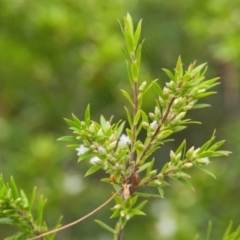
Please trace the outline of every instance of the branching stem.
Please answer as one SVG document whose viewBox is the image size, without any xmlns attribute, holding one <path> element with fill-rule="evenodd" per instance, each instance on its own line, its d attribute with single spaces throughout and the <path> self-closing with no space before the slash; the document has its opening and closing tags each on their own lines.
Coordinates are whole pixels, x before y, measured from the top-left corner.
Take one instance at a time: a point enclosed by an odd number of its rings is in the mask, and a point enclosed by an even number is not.
<svg viewBox="0 0 240 240">
<path fill-rule="evenodd" d="M 136 137 L 137 139 L 136 132 L 137 126 L 134 122 L 134 120 L 138 110 L 138 84 L 136 80 L 134 83 L 134 101 L 133 118 L 133 123 L 132 130 L 133 140 L 131 145 L 131 149 L 130 164 L 133 160 L 134 161 L 135 156 L 134 155 L 134 146 L 136 142 Z"/>
<path fill-rule="evenodd" d="M 122 188 L 120 188 L 117 192 L 112 195 L 114 196 L 112 196 L 105 202 L 97 208 L 95 209 L 91 212 L 79 219 L 73 222 L 58 228 L 48 232 L 42 234 L 29 239 L 27 240 L 33 240 L 38 239 L 43 237 L 60 231 L 70 227 L 77 224 L 82 221 L 89 217 L 101 209 L 111 201 L 118 193 L 122 191 Z"/>
<path fill-rule="evenodd" d="M 142 153 L 140 157 L 139 156 L 139 161 L 142 160 L 142 159 L 146 154 L 150 148 L 153 141 L 157 136 L 159 133 L 161 129 L 161 128 L 166 120 L 171 109 L 173 103 L 175 99 L 175 97 L 173 97 L 168 106 L 168 107 L 165 112 L 164 116 L 162 118 L 161 123 L 157 128 L 154 133 L 151 137 L 145 148 Z"/>
</svg>

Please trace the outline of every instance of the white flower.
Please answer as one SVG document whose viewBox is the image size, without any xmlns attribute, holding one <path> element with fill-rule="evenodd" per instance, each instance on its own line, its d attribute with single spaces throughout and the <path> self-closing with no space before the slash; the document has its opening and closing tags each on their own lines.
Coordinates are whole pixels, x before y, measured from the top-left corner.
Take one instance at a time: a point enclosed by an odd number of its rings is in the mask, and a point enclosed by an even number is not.
<svg viewBox="0 0 240 240">
<path fill-rule="evenodd" d="M 104 155 L 106 153 L 106 149 L 101 146 L 99 146 L 98 149 L 98 151 L 100 155 Z"/>
<path fill-rule="evenodd" d="M 93 165 L 95 165 L 101 162 L 101 159 L 96 156 L 95 156 L 91 158 L 89 162 Z"/>
<path fill-rule="evenodd" d="M 158 126 L 158 125 L 157 121 L 153 121 L 150 125 L 150 127 L 152 130 L 156 130 Z"/>
<path fill-rule="evenodd" d="M 126 145 L 131 143 L 130 139 L 126 134 L 122 134 L 120 137 L 118 144 L 118 145 L 120 148 L 124 148 Z"/>
<path fill-rule="evenodd" d="M 87 148 L 82 144 L 77 148 L 76 147 L 77 155 L 80 156 L 87 152 L 89 149 Z"/>
<path fill-rule="evenodd" d="M 208 165 L 210 162 L 209 158 L 207 157 L 199 159 L 196 161 L 200 164 Z"/>
<path fill-rule="evenodd" d="M 201 160 L 205 160 L 204 161 L 206 165 L 210 164 L 210 161 L 208 157 L 206 157 Z"/>
</svg>

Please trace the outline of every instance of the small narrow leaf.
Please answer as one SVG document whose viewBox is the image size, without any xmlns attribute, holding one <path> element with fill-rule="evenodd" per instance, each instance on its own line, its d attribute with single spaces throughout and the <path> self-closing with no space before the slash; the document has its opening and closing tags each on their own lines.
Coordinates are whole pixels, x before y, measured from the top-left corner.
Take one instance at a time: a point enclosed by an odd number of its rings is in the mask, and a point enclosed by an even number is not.
<svg viewBox="0 0 240 240">
<path fill-rule="evenodd" d="M 133 102 L 129 94 L 127 94 L 129 93 L 124 90 L 121 90 L 123 94 L 132 106 L 134 106 Z"/>
<path fill-rule="evenodd" d="M 128 122 L 131 128 L 132 124 L 133 125 L 132 121 L 132 117 L 130 113 L 126 107 L 124 107 L 127 115 Z"/>
<path fill-rule="evenodd" d="M 137 44 L 138 44 L 141 33 L 142 20 L 141 19 L 138 23 L 136 30 L 134 34 L 134 45 L 137 46 Z"/>
<path fill-rule="evenodd" d="M 145 213 L 138 209 L 134 209 L 136 208 L 132 209 L 128 212 L 131 214 L 138 215 L 147 215 Z"/>
<path fill-rule="evenodd" d="M 88 105 L 85 111 L 84 120 L 87 126 L 91 125 L 90 124 L 90 105 Z"/>
<path fill-rule="evenodd" d="M 193 106 L 192 109 L 198 109 L 212 106 L 209 104 L 197 104 Z"/>
<path fill-rule="evenodd" d="M 186 140 L 184 140 L 178 148 L 175 153 L 176 155 L 180 153 L 180 151 L 181 153 L 183 149 L 185 152 L 186 144 Z"/>
<path fill-rule="evenodd" d="M 12 176 L 10 179 L 10 185 L 14 199 L 17 199 L 19 195 L 18 192 L 18 190 L 14 180 Z"/>
<path fill-rule="evenodd" d="M 227 237 L 230 233 L 232 228 L 233 222 L 234 221 L 230 221 L 230 222 L 224 234 L 223 239 L 223 240 L 227 240 Z"/>
<path fill-rule="evenodd" d="M 191 72 L 191 74 L 195 74 L 201 71 L 206 65 L 206 63 L 204 63 L 194 68 Z"/>
<path fill-rule="evenodd" d="M 134 125 L 137 125 L 141 116 L 141 110 L 138 110 L 134 118 Z"/>
<path fill-rule="evenodd" d="M 64 136 L 57 139 L 59 141 L 76 141 L 76 137 L 74 136 Z"/>
<path fill-rule="evenodd" d="M 72 115 L 73 119 L 76 124 L 79 128 L 81 127 L 81 123 L 79 119 L 73 114 Z"/>
<path fill-rule="evenodd" d="M 105 131 L 106 127 L 106 124 L 107 122 L 105 118 L 103 118 L 105 117 L 101 115 L 100 118 L 100 122 L 101 126 Z"/>
<path fill-rule="evenodd" d="M 210 237 L 212 229 L 212 222 L 210 221 L 209 220 L 207 232 L 206 240 L 210 240 Z"/>
<path fill-rule="evenodd" d="M 134 192 L 134 195 L 137 195 L 141 197 L 150 198 L 151 197 L 156 198 L 160 198 L 162 197 L 158 194 L 145 193 L 141 192 Z"/>
<path fill-rule="evenodd" d="M 161 88 L 159 84 L 155 82 L 153 82 L 153 86 L 157 94 L 162 98 L 163 98 L 163 93 Z"/>
<path fill-rule="evenodd" d="M 147 168 L 148 168 L 151 163 L 152 162 L 149 162 L 145 163 L 139 167 L 139 168 L 137 172 L 138 173 L 139 173 L 143 171 Z"/>
<path fill-rule="evenodd" d="M 184 178 L 178 178 L 172 177 L 172 178 L 181 183 L 188 188 L 194 191 L 195 191 L 194 187 L 192 185 L 189 181 Z"/>
<path fill-rule="evenodd" d="M 35 186 L 34 188 L 31 195 L 29 203 L 29 209 L 31 210 L 33 206 L 35 199 L 36 193 L 36 189 L 37 189 Z"/>
<path fill-rule="evenodd" d="M 93 220 L 98 224 L 104 229 L 113 234 L 116 234 L 115 230 L 103 222 L 99 220 Z"/>
<path fill-rule="evenodd" d="M 171 80 L 175 81 L 175 77 L 172 72 L 167 69 L 163 68 L 162 69 L 166 74 L 169 78 Z"/>
<path fill-rule="evenodd" d="M 84 177 L 88 176 L 101 169 L 102 167 L 98 165 L 95 165 L 93 166 L 88 170 L 84 176 Z"/>
<path fill-rule="evenodd" d="M 200 168 L 201 170 L 215 179 L 217 179 L 215 175 L 208 169 L 203 167 L 199 167 L 198 165 L 199 170 Z"/>
</svg>

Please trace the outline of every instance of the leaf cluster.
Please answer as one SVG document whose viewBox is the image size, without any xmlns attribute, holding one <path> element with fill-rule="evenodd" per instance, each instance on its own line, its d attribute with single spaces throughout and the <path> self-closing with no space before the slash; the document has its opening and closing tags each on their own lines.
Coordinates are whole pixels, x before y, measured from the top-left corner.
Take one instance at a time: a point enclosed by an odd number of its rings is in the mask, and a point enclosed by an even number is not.
<svg viewBox="0 0 240 240">
<path fill-rule="evenodd" d="M 4 224 L 13 225 L 18 228 L 18 232 L 10 237 L 6 238 L 6 240 L 15 240 L 26 239 L 35 236 L 39 235 L 44 232 L 49 231 L 45 221 L 43 219 L 43 213 L 46 200 L 41 197 L 38 204 L 36 216 L 35 218 L 32 213 L 33 209 L 34 202 L 35 200 L 36 188 L 33 189 L 32 193 L 30 198 L 28 199 L 23 190 L 19 191 L 17 187 L 13 178 L 11 177 L 9 183 L 5 183 L 1 175 L 0 177 L 0 224 Z M 46 240 L 50 240 L 54 239 L 55 235 L 46 236 Z M 58 227 L 60 219 L 59 220 L 56 227 Z"/>
<path fill-rule="evenodd" d="M 208 104 L 198 103 L 198 100 L 214 94 L 210 89 L 219 84 L 218 78 L 206 79 L 205 75 L 208 67 L 205 63 L 196 66 L 196 62 L 191 63 L 185 71 L 180 56 L 173 72 L 167 69 L 163 69 L 169 79 L 162 88 L 157 80 L 147 81 L 141 81 L 139 77 L 141 57 L 141 51 L 143 42 L 139 43 L 141 28 L 141 21 L 139 21 L 135 31 L 131 17 L 128 13 L 124 20 L 124 24 L 121 28 L 125 39 L 126 47 L 123 51 L 125 55 L 130 84 L 132 88 L 132 93 L 121 90 L 131 107 L 125 107 L 129 127 L 124 130 L 124 122 L 120 120 L 116 123 L 112 123 L 113 118 L 107 120 L 101 115 L 99 123 L 91 120 L 89 105 L 85 111 L 84 120 L 79 120 L 74 114 L 72 120 L 65 119 L 75 136 L 68 136 L 58 139 L 63 140 L 78 142 L 78 144 L 67 145 L 78 151 L 79 161 L 90 158 L 90 167 L 85 176 L 92 174 L 101 169 L 109 176 L 101 180 L 103 181 L 112 184 L 115 190 L 122 188 L 122 192 L 121 196 L 115 198 L 117 209 L 115 208 L 113 216 L 119 216 L 120 231 L 125 225 L 127 220 L 134 215 L 138 215 L 139 212 L 131 210 L 132 206 L 129 202 L 135 202 L 136 196 L 147 197 L 164 197 L 164 192 L 163 187 L 168 186 L 167 177 L 172 178 L 192 188 L 189 181 L 190 175 L 184 171 L 192 167 L 197 167 L 213 177 L 216 177 L 205 166 L 210 162 L 209 158 L 226 156 L 231 152 L 220 150 L 219 149 L 225 141 L 214 142 L 215 138 L 215 131 L 209 140 L 201 146 L 197 148 L 193 146 L 187 150 L 185 139 L 175 151 L 171 150 L 169 160 L 161 169 L 154 169 L 154 162 L 162 160 L 152 158 L 152 154 L 163 145 L 167 142 L 173 140 L 169 137 L 174 133 L 183 130 L 187 124 L 198 123 L 186 117 L 187 112 L 192 109 L 197 109 L 209 106 Z M 150 91 L 156 94 L 156 102 L 152 112 L 147 112 L 141 107 L 146 91 Z M 156 188 L 158 193 L 145 193 L 142 189 L 147 186 Z M 145 133 L 145 137 L 142 141 L 139 137 L 140 132 Z M 106 228 L 113 230 L 101 223 Z"/>
</svg>

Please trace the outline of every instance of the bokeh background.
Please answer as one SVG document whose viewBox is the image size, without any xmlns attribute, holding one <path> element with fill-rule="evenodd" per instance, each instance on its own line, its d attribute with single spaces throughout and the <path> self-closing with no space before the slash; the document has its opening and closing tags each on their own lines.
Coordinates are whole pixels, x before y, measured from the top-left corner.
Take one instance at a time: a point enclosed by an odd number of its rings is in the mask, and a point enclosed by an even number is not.
<svg viewBox="0 0 240 240">
<path fill-rule="evenodd" d="M 0 171 L 6 182 L 13 175 L 19 187 L 29 194 L 36 185 L 38 196 L 43 195 L 48 199 L 44 215 L 49 228 L 53 227 L 59 217 L 63 215 L 63 224 L 73 221 L 91 211 L 105 201 L 111 194 L 111 186 L 98 181 L 104 175 L 100 173 L 84 178 L 88 163 L 77 164 L 76 152 L 66 148 L 64 143 L 55 141 L 59 137 L 71 134 L 62 117 L 70 118 L 72 113 L 82 118 L 87 103 L 91 104 L 92 118 L 97 121 L 102 113 L 107 118 L 114 114 L 114 119 L 125 118 L 123 106 L 127 104 L 119 89 L 129 89 L 124 56 L 119 46 L 125 46 L 118 22 L 128 11 L 132 16 L 135 23 L 142 17 L 143 25 L 142 38 L 146 39 L 143 47 L 142 80 L 151 80 L 158 78 L 161 85 L 168 80 L 160 68 L 173 69 L 180 54 L 186 67 L 196 59 L 197 63 L 208 62 L 209 67 L 207 77 L 221 76 L 221 85 L 214 89 L 219 93 L 205 100 L 213 107 L 189 113 L 189 117 L 204 124 L 189 126 L 186 130 L 176 135 L 176 141 L 165 146 L 157 153 L 158 163 L 156 167 L 167 161 L 170 149 L 176 149 L 178 144 L 185 138 L 188 142 L 188 146 L 198 146 L 208 139 L 216 127 L 218 140 L 227 139 L 224 149 L 234 152 L 229 158 L 213 159 L 209 167 L 217 177 L 217 181 L 197 170 L 190 170 L 195 192 L 173 181 L 166 190 L 164 199 L 150 199 L 148 204 L 144 209 L 148 217 L 136 217 L 130 221 L 124 233 L 124 239 L 153 240 L 193 239 L 197 232 L 204 240 L 209 219 L 213 222 L 212 239 L 220 239 L 230 220 L 234 220 L 234 228 L 239 224 L 240 180 L 239 148 L 240 138 L 240 89 L 240 6 L 238 0 L 197 0 L 169 1 L 155 0 L 104 0 L 100 1 L 88 0 L 0 0 Z M 58 234 L 56 240 L 90 240 L 94 239 L 109 240 L 113 237 L 95 223 L 93 219 L 100 219 L 114 226 L 116 221 L 109 219 L 111 203 L 97 214 L 81 223 Z M 0 226 L 0 240 L 15 232 L 15 227 Z M 150 95 L 146 100 L 145 107 L 146 111 L 152 111 L 153 100 Z"/>
</svg>

